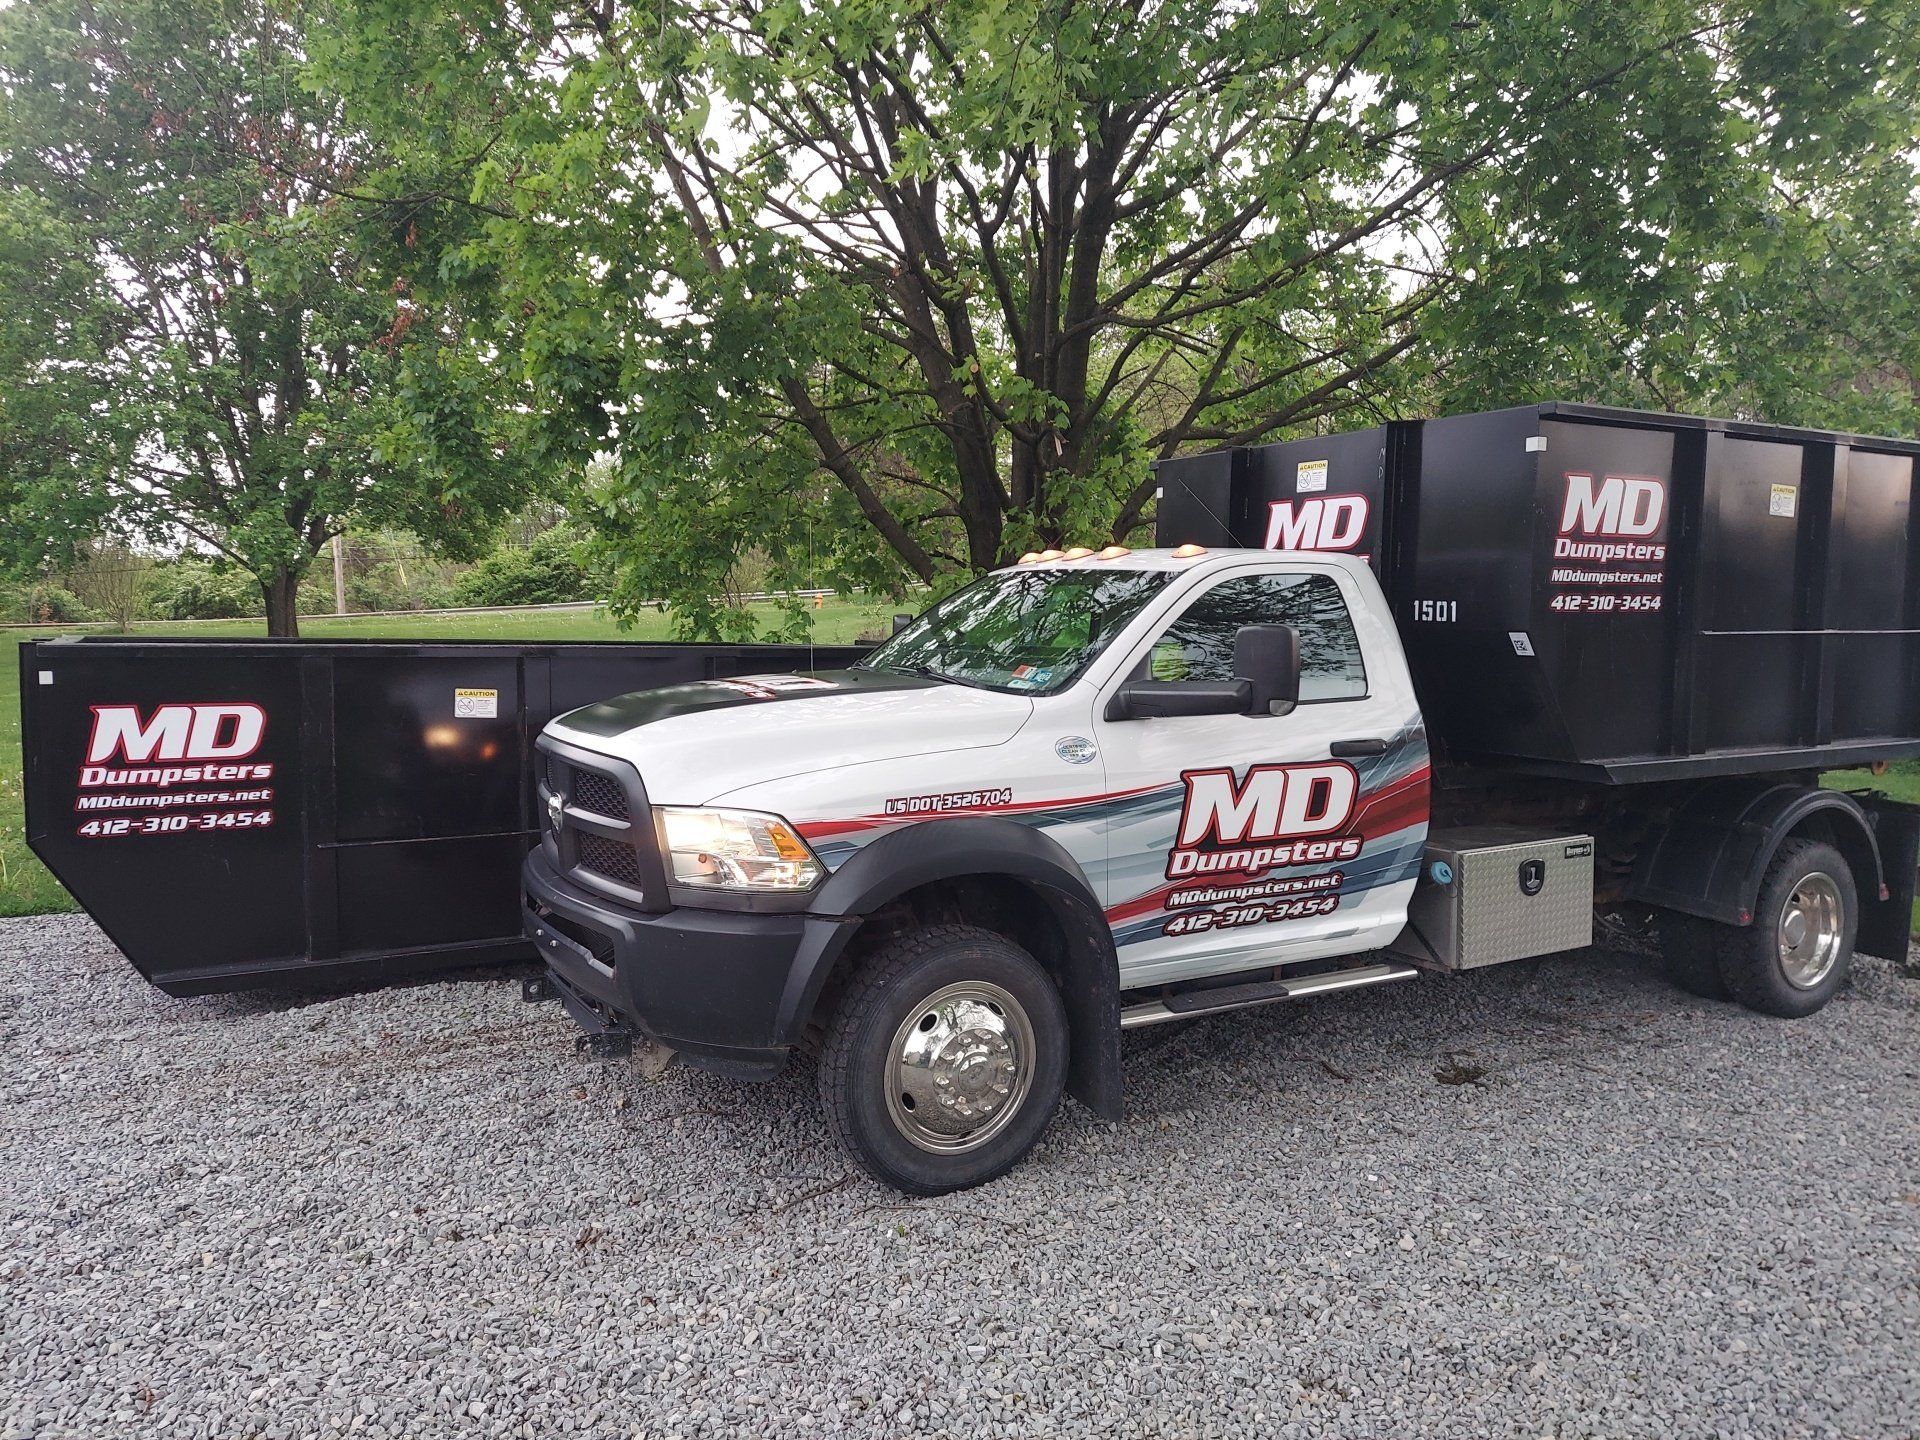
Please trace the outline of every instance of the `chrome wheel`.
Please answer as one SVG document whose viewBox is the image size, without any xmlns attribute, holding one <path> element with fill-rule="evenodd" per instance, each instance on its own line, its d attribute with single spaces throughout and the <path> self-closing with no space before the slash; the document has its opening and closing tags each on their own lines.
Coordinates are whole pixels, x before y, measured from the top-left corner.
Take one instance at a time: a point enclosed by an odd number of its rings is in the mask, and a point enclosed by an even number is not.
<svg viewBox="0 0 1920 1440">
<path fill-rule="evenodd" d="M 1781 967 L 1787 981 L 1797 989 L 1814 989 L 1826 979 L 1840 959 L 1844 933 L 1844 906 L 1838 883 L 1826 873 L 1817 870 L 1801 879 L 1791 892 L 1780 913 L 1776 928 L 1776 946 Z"/>
<path fill-rule="evenodd" d="M 982 980 L 946 985 L 912 1009 L 896 1031 L 887 1055 L 886 1096 L 889 1114 L 899 1132 L 920 1149 L 946 1154 L 962 1153 L 986 1144 L 1016 1115 L 1031 1089 L 1035 1070 L 1034 1029 L 1023 1007 L 1008 990 Z"/>
</svg>

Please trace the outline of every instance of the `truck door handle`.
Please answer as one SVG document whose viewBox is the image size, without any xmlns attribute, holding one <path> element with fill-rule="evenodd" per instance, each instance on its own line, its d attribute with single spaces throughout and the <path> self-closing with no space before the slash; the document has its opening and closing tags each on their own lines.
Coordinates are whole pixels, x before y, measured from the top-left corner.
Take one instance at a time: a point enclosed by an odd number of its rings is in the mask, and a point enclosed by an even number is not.
<svg viewBox="0 0 1920 1440">
<path fill-rule="evenodd" d="M 1359 758 L 1377 756 L 1385 753 L 1388 747 L 1388 742 L 1380 737 L 1337 741 L 1330 744 L 1330 755 L 1334 758 Z"/>
</svg>

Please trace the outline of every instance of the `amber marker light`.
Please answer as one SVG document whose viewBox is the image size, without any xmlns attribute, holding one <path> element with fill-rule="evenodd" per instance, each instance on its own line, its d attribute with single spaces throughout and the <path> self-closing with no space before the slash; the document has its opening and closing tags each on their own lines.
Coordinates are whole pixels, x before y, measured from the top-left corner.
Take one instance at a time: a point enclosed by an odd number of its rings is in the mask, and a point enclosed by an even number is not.
<svg viewBox="0 0 1920 1440">
<path fill-rule="evenodd" d="M 1056 549 L 1048 549 L 1041 552 L 1038 557 L 1040 561 L 1051 561 L 1061 559 L 1064 553 Z"/>
<path fill-rule="evenodd" d="M 1125 557 L 1131 553 L 1130 547 L 1115 544 L 1107 547 L 1098 552 L 1097 558 L 1103 560 L 1112 560 Z"/>
<path fill-rule="evenodd" d="M 1092 550 L 1086 547 L 1075 547 L 1066 550 L 1063 555 L 1064 559 L 1072 561 L 1087 558 L 1093 554 Z"/>
<path fill-rule="evenodd" d="M 1178 547 L 1172 552 L 1173 558 L 1180 559 L 1196 558 L 1207 553 L 1206 547 L 1198 544 L 1188 543 Z"/>
<path fill-rule="evenodd" d="M 1025 565 L 1037 563 L 1042 557 L 1039 552 L 1026 552 L 1019 557 L 1018 564 Z"/>
</svg>

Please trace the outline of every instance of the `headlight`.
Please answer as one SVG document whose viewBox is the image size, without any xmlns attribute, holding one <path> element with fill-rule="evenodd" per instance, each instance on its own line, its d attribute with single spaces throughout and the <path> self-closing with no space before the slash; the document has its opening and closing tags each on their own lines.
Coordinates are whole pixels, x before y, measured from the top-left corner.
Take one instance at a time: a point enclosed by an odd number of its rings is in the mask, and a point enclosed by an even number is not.
<svg viewBox="0 0 1920 1440">
<path fill-rule="evenodd" d="M 778 816 L 747 811 L 656 807 L 672 883 L 686 887 L 738 892 L 801 892 L 812 888 L 824 873 L 819 861 L 793 828 Z"/>
</svg>

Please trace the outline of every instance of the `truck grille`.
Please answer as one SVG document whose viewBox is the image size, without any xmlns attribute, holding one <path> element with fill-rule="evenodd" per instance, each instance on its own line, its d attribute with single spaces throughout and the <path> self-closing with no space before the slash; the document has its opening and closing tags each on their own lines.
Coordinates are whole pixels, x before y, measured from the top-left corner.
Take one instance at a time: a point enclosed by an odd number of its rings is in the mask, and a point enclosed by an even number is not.
<svg viewBox="0 0 1920 1440">
<path fill-rule="evenodd" d="M 623 787 L 607 776 L 576 766 L 565 766 L 570 773 L 572 803 L 581 808 L 614 820 L 626 821 L 630 818 L 628 798 Z"/>
<path fill-rule="evenodd" d="M 647 872 L 638 846 L 654 844 L 651 819 L 642 800 L 636 805 L 633 775 L 623 763 L 609 759 L 603 765 L 571 748 L 548 749 L 537 772 L 541 778 L 541 823 L 565 872 L 578 882 L 607 891 L 628 902 L 643 900 Z M 551 803 L 557 797 L 569 812 L 557 818 Z M 587 819 L 589 815 L 601 823 L 596 826 Z"/>
<path fill-rule="evenodd" d="M 630 807 L 625 787 L 614 777 L 556 756 L 547 756 L 542 774 L 549 790 L 564 797 L 572 804 L 609 819 L 624 821 L 630 819 Z"/>
<path fill-rule="evenodd" d="M 579 867 L 637 889 L 643 883 L 637 858 L 631 845 L 579 830 L 574 837 Z"/>
</svg>

